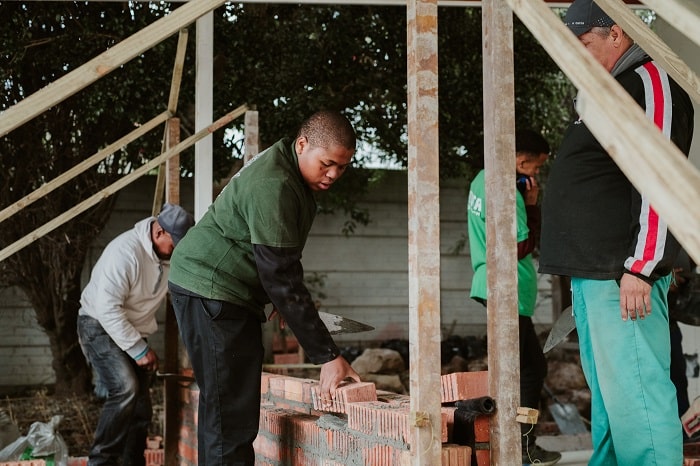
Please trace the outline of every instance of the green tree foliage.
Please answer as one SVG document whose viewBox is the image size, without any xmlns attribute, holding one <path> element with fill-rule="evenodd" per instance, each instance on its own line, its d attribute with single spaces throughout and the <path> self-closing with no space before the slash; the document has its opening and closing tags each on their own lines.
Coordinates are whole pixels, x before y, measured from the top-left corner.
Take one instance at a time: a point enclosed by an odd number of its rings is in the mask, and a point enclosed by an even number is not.
<svg viewBox="0 0 700 466">
<path fill-rule="evenodd" d="M 226 107 L 246 102 L 256 106 L 260 113 L 261 137 L 269 143 L 279 134 L 292 131 L 300 118 L 319 107 L 333 107 L 350 112 L 362 140 L 373 145 L 386 160 L 407 166 L 406 59 L 406 8 L 391 6 L 345 6 L 301 7 L 294 5 L 238 4 L 228 6 L 223 15 L 231 19 L 221 25 L 217 24 L 215 44 L 216 79 L 214 94 L 222 113 Z M 483 158 L 481 15 L 480 8 L 440 7 L 438 14 L 439 53 L 440 151 L 441 172 L 445 176 L 463 175 L 470 159 L 477 162 Z M 529 126 L 555 137 L 567 121 L 571 111 L 572 88 L 558 68 L 521 23 L 515 19 L 516 116 L 518 124 Z"/>
<path fill-rule="evenodd" d="M 103 147 L 133 130 L 135 124 L 149 119 L 166 108 L 169 77 L 152 74 L 150 70 L 160 68 L 166 48 L 173 57 L 173 45 L 166 44 L 140 58 L 134 66 L 117 70 L 85 91 L 78 93 L 0 139 L 0 168 L 3 176 L 0 185 L 0 206 L 6 207 L 68 170 Z M 0 109 L 5 109 L 37 91 L 101 53 L 157 17 L 144 5 L 129 11 L 124 4 L 95 2 L 89 5 L 65 2 L 2 2 L 0 10 L 5 26 L 1 30 L 0 80 L 5 91 L 0 95 Z M 51 343 L 57 393 L 83 393 L 89 388 L 90 374 L 77 342 L 76 325 L 81 287 L 81 273 L 88 249 L 108 220 L 114 201 L 111 197 L 0 263 L 0 285 L 17 286 L 25 292 L 36 313 L 37 320 L 48 336 Z M 0 248 L 8 246 L 93 194 L 159 151 L 161 134 L 156 134 L 123 151 L 4 221 L 0 230 Z"/>
<path fill-rule="evenodd" d="M 407 166 L 406 55 L 406 10 L 396 6 L 287 5 L 230 3 L 214 11 L 214 119 L 245 102 L 259 111 L 261 149 L 285 135 L 293 136 L 301 120 L 319 108 L 343 110 L 353 121 L 363 148 L 370 147 L 381 159 Z M 3 179 L 0 189 L 0 208 L 9 205 L 166 109 L 177 34 L 53 108 L 0 139 L 0 161 Z M 129 2 L 1 2 L 0 13 L 5 25 L 0 32 L 0 78 L 5 90 L 0 96 L 0 111 L 25 98 L 182 4 Z M 88 247 L 104 226 L 114 202 L 113 196 L 0 264 L 0 286 L 21 286 L 37 312 L 38 320 L 51 339 L 58 390 L 81 392 L 88 383 L 88 375 L 78 349 L 75 333 L 81 270 Z M 483 159 L 481 29 L 481 9 L 443 6 L 439 10 L 439 44 L 440 160 L 442 177 L 470 175 Z M 553 145 L 570 111 L 571 87 L 551 60 L 522 25 L 515 21 L 516 116 L 518 126 L 529 126 L 548 134 Z M 0 247 L 7 246 L 159 153 L 163 131 L 155 131 L 7 221 L 0 230 Z M 342 209 L 348 214 L 347 231 L 368 218 L 354 203 L 372 182 L 381 182 L 381 172 L 363 168 L 368 162 L 366 150 L 359 150 L 355 168 L 343 177 L 335 189 L 321 197 L 323 211 Z M 194 132 L 194 25 L 190 34 L 179 107 L 183 138 Z M 213 135 L 215 178 L 224 179 L 240 166 L 242 143 L 220 131 Z M 184 176 L 192 176 L 192 149 L 181 156 Z M 244 121 L 240 119 L 233 122 L 240 135 Z"/>
</svg>

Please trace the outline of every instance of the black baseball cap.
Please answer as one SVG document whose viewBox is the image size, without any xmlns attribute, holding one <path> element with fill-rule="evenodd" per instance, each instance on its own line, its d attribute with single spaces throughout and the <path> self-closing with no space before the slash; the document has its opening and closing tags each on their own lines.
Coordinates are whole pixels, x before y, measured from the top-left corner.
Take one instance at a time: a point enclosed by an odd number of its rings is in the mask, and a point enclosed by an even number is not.
<svg viewBox="0 0 700 466">
<path fill-rule="evenodd" d="M 589 31 L 594 27 L 609 27 L 617 23 L 609 16 L 592 0 L 575 0 L 568 9 L 564 19 L 565 24 L 577 37 Z"/>
</svg>

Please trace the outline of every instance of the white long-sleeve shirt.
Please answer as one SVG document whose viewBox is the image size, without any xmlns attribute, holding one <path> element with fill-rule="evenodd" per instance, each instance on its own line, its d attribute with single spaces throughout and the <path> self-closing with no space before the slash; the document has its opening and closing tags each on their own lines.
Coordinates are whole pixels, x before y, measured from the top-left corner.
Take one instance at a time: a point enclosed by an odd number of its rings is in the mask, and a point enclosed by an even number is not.
<svg viewBox="0 0 700 466">
<path fill-rule="evenodd" d="M 144 338 L 157 331 L 156 313 L 167 292 L 169 262 L 160 260 L 154 251 L 151 236 L 151 225 L 155 218 L 151 217 L 140 221 L 131 229 L 119 235 L 108 244 L 92 270 L 90 280 L 82 292 L 79 315 L 86 315 L 97 319 L 116 344 L 133 358 L 138 359 L 146 353 L 148 345 Z"/>
</svg>

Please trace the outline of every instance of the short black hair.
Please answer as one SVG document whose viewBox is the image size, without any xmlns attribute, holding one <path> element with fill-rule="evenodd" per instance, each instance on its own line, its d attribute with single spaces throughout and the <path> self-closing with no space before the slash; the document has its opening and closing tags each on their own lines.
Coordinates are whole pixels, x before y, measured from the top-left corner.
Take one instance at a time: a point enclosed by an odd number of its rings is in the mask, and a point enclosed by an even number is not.
<svg viewBox="0 0 700 466">
<path fill-rule="evenodd" d="M 550 148 L 549 144 L 543 136 L 538 132 L 528 129 L 516 130 L 515 140 L 516 138 L 515 145 L 516 153 L 526 153 L 538 156 L 543 153 L 548 154 L 550 153 Z"/>
<path fill-rule="evenodd" d="M 337 111 L 321 110 L 310 116 L 301 126 L 296 137 L 305 136 L 312 146 L 328 148 L 332 145 L 335 144 L 345 148 L 355 150 L 356 146 L 356 136 L 353 127 L 347 118 Z"/>
</svg>

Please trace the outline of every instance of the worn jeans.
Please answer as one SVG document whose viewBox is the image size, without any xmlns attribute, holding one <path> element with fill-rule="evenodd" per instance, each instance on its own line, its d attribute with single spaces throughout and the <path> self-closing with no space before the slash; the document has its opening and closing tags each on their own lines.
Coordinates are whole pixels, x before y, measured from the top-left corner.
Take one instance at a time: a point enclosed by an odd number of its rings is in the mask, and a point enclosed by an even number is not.
<svg viewBox="0 0 700 466">
<path fill-rule="evenodd" d="M 131 357 L 118 347 L 96 319 L 88 316 L 78 316 L 78 333 L 81 346 L 107 395 L 96 429 L 89 455 L 88 466 L 110 465 L 137 466 L 145 465 L 144 453 L 149 426 L 152 416 L 152 407 L 149 390 L 152 378 L 151 373 L 139 367 Z"/>
<path fill-rule="evenodd" d="M 671 349 L 670 344 L 668 310 L 666 298 L 670 281 L 668 276 L 655 281 L 651 292 L 652 312 L 643 319 L 622 321 L 620 313 L 620 289 L 616 281 L 572 278 L 572 300 L 579 341 L 582 368 L 591 391 L 591 429 L 594 452 L 588 464 L 594 466 L 625 466 L 629 465 L 662 466 L 681 465 L 683 461 L 682 430 L 678 414 L 675 388 L 670 378 Z"/>
<path fill-rule="evenodd" d="M 253 445 L 259 428 L 262 362 L 264 354 L 261 323 L 258 317 L 238 306 L 225 302 L 187 294 L 186 290 L 170 284 L 171 299 L 182 339 L 187 351 L 200 392 L 198 410 L 198 464 L 209 466 L 252 466 L 256 460 Z"/>
</svg>

